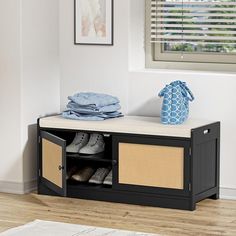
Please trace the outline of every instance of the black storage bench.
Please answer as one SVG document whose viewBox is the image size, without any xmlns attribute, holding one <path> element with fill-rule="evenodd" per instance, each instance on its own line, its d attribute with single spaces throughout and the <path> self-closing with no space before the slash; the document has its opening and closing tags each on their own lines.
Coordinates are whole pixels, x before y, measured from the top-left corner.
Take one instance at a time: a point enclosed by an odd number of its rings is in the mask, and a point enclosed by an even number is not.
<svg viewBox="0 0 236 236">
<path fill-rule="evenodd" d="M 198 120 L 188 120 L 185 124 L 176 126 L 162 125 L 157 117 L 141 117 L 130 116 L 102 121 L 78 121 L 65 119 L 60 116 L 53 116 L 38 119 L 38 193 L 40 194 L 115 202 L 191 210 L 196 209 L 196 203 L 206 198 L 219 199 L 219 169 L 220 147 L 220 122 L 213 122 Z M 66 178 L 68 169 L 72 165 L 80 166 L 89 165 L 100 167 L 111 166 L 113 177 L 111 186 L 75 182 Z M 73 139 L 76 133 L 81 131 L 91 133 L 98 133 L 104 135 L 105 145 L 105 153 L 99 157 L 95 155 L 88 156 L 66 153 L 66 147 Z"/>
</svg>

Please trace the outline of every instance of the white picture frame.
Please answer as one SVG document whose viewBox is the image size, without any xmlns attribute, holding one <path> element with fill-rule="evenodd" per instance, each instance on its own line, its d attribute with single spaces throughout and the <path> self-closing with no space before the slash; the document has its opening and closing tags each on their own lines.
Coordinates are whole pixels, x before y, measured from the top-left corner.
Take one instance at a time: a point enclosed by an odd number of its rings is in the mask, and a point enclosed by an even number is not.
<svg viewBox="0 0 236 236">
<path fill-rule="evenodd" d="M 74 41 L 75 45 L 113 45 L 113 0 L 74 0 Z"/>
</svg>

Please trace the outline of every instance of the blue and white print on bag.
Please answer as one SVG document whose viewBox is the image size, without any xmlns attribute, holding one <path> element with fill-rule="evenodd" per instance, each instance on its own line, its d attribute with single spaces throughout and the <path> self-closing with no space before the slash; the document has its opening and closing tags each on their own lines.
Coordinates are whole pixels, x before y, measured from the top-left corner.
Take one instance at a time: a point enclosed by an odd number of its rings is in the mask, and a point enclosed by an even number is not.
<svg viewBox="0 0 236 236">
<path fill-rule="evenodd" d="M 159 94 L 160 97 L 163 97 L 163 101 L 161 113 L 161 122 L 164 124 L 170 124 L 172 125 L 181 124 L 187 120 L 189 113 L 189 101 L 193 101 L 194 97 L 192 93 L 188 87 L 187 86 L 185 82 L 179 81 L 175 81 L 167 85 L 164 89 L 163 88 Z"/>
</svg>

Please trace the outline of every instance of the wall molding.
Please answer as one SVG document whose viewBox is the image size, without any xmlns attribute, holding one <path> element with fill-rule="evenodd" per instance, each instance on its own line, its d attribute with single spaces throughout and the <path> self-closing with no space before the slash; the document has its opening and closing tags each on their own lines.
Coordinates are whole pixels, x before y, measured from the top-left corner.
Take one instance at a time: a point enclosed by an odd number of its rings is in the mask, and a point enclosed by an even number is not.
<svg viewBox="0 0 236 236">
<path fill-rule="evenodd" d="M 236 188 L 227 188 L 221 187 L 220 190 L 220 198 L 223 199 L 232 200 L 236 200 Z"/>
<path fill-rule="evenodd" d="M 24 194 L 32 192 L 36 190 L 37 188 L 37 180 L 30 180 L 32 181 L 27 181 L 22 183 L 16 182 L 4 181 L 0 181 L 0 192 L 6 193 L 19 194 Z"/>
</svg>

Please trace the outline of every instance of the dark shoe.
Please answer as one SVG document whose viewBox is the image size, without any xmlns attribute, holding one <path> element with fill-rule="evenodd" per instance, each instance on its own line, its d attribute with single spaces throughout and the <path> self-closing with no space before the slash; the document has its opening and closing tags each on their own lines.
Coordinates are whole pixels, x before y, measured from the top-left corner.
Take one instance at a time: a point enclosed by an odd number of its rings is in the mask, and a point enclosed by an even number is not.
<svg viewBox="0 0 236 236">
<path fill-rule="evenodd" d="M 87 182 L 93 174 L 95 170 L 93 169 L 95 168 L 89 167 L 85 167 L 79 170 L 75 173 L 72 175 L 72 179 L 79 182 Z"/>
</svg>

